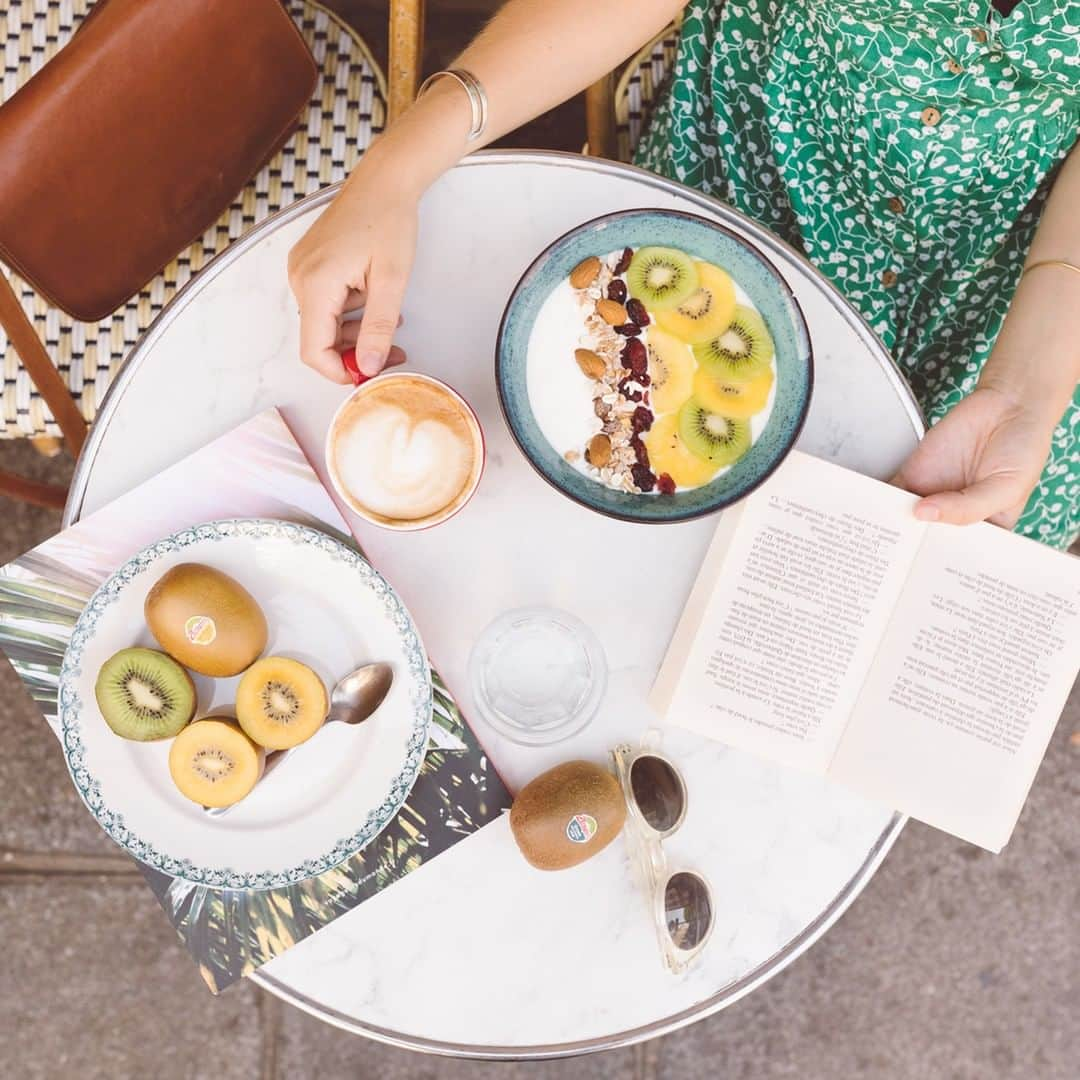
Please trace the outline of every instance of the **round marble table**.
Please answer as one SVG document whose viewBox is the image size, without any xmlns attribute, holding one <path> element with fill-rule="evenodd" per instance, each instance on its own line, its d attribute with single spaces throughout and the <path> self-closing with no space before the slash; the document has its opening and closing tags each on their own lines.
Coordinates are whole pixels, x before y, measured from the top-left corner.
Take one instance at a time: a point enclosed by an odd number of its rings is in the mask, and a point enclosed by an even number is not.
<svg viewBox="0 0 1080 1080">
<path fill-rule="evenodd" d="M 530 869 L 517 854 L 504 817 L 268 964 L 252 978 L 267 990 L 333 1024 L 398 1045 L 477 1057 L 552 1057 L 619 1046 L 673 1030 L 727 1006 L 781 970 L 828 929 L 866 884 L 902 828 L 903 818 L 813 777 L 772 766 L 687 733 L 671 731 L 664 747 L 684 767 L 691 799 L 686 825 L 669 845 L 677 862 L 702 869 L 717 889 L 717 930 L 700 963 L 682 979 L 666 974 L 621 841 L 576 870 L 549 875 Z M 817 388 L 800 447 L 873 475 L 887 478 L 923 432 L 919 411 L 883 349 L 834 290 L 794 252 L 709 199 L 630 167 L 555 153 L 486 152 L 473 157 L 441 180 L 423 201 L 418 255 L 399 339 L 415 367 L 449 378 L 476 406 L 489 440 L 488 468 L 476 499 L 452 522 L 426 533 L 396 535 L 353 521 L 357 538 L 411 606 L 436 665 L 471 716 L 466 669 L 471 641 L 498 612 L 544 602 L 572 610 L 595 629 L 610 656 L 610 686 L 599 718 L 573 741 L 542 750 L 511 746 L 475 719 L 477 734 L 512 789 L 561 759 L 603 756 L 607 748 L 656 722 L 644 701 L 715 522 L 707 520 L 660 528 L 604 520 L 560 497 L 532 472 L 512 443 L 497 407 L 492 365 L 496 327 L 511 288 L 535 254 L 563 231 L 600 213 L 638 206 L 683 208 L 721 219 L 764 247 L 790 282 L 809 322 L 817 364 Z M 104 403 L 77 471 L 66 516 L 72 522 L 264 408 L 277 404 L 318 469 L 325 425 L 344 391 L 316 377 L 297 362 L 297 313 L 284 276 L 288 250 L 332 195 L 327 191 L 281 213 L 229 249 L 175 300 L 138 345 Z M 580 550 L 625 550 L 653 576 L 647 602 L 631 601 Z"/>
</svg>

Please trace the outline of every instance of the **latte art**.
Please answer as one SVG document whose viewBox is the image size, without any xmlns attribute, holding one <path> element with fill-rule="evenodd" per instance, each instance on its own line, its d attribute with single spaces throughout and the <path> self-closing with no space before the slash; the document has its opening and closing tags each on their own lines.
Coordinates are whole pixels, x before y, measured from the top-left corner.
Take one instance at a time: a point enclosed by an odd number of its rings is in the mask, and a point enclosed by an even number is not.
<svg viewBox="0 0 1080 1080">
<path fill-rule="evenodd" d="M 472 417 L 454 395 L 439 384 L 403 373 L 379 378 L 354 397 L 338 417 L 330 438 L 331 471 L 337 484 L 358 511 L 388 522 L 420 522 L 452 509 L 470 494 L 478 469 L 478 435 Z"/>
</svg>

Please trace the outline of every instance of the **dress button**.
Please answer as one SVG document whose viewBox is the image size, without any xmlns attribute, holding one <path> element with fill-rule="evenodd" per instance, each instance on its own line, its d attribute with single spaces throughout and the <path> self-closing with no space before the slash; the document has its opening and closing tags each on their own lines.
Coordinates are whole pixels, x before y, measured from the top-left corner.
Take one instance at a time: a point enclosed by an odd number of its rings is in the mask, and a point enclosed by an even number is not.
<svg viewBox="0 0 1080 1080">
<path fill-rule="evenodd" d="M 894 196 L 889 199 L 887 205 L 890 211 L 895 214 L 902 214 L 905 208 L 905 204 L 901 198 Z"/>
<path fill-rule="evenodd" d="M 972 38 L 979 44 L 985 44 L 988 40 L 988 34 L 983 28 L 973 28 L 971 31 Z"/>
<path fill-rule="evenodd" d="M 881 284 L 888 289 L 894 287 L 897 281 L 897 274 L 891 270 L 885 270 L 881 275 Z"/>
<path fill-rule="evenodd" d="M 956 60 L 951 58 L 946 65 L 947 70 L 954 75 L 960 75 L 964 70 L 963 66 Z"/>
<path fill-rule="evenodd" d="M 941 114 L 939 110 L 933 107 L 928 107 L 922 111 L 921 116 L 922 123 L 927 126 L 932 127 L 936 126 L 941 121 Z"/>
</svg>

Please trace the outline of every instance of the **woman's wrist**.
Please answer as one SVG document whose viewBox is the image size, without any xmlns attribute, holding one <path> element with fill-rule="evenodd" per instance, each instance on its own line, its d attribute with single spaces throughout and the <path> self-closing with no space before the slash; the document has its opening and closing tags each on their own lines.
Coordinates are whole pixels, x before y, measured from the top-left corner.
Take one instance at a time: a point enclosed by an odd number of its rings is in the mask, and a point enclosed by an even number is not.
<svg viewBox="0 0 1080 1080">
<path fill-rule="evenodd" d="M 1073 396 L 1080 374 L 1080 274 L 1047 268 L 1032 276 L 1022 278 L 1015 293 L 1009 313 L 979 380 L 979 387 L 993 389 L 1006 395 L 1018 406 L 1054 425 L 1060 420 Z"/>
<path fill-rule="evenodd" d="M 373 182 L 410 199 L 417 199 L 445 172 L 456 164 L 468 149 L 467 138 L 472 116 L 467 95 L 460 85 L 449 79 L 440 79 L 396 122 L 374 141 L 349 179 L 358 185 Z"/>
<path fill-rule="evenodd" d="M 978 389 L 1002 395 L 1010 405 L 1014 417 L 1028 416 L 1035 429 L 1042 433 L 1048 444 L 1068 407 L 1075 389 L 1075 383 L 1065 383 L 1059 378 L 1048 378 L 1045 371 L 1033 371 L 1030 363 L 1025 364 L 1022 358 L 1015 358 L 1015 363 L 1001 358 L 991 358 L 999 360 L 994 365 L 988 362 L 978 382 Z"/>
</svg>

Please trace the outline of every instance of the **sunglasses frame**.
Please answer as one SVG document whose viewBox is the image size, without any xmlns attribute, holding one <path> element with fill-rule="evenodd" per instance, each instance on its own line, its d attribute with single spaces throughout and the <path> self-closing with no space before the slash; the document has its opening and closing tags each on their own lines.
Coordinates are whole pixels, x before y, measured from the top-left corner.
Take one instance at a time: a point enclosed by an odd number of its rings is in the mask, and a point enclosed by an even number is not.
<svg viewBox="0 0 1080 1080">
<path fill-rule="evenodd" d="M 680 974 L 686 970 L 707 945 L 715 926 L 715 911 L 714 892 L 707 878 L 700 871 L 669 865 L 662 844 L 683 825 L 688 810 L 688 789 L 680 769 L 665 755 L 659 751 L 660 735 L 654 728 L 646 732 L 637 748 L 624 744 L 615 747 L 611 752 L 615 773 L 619 781 L 626 806 L 629 827 L 625 832 L 640 884 L 646 894 L 657 935 L 658 943 L 665 966 L 674 974 Z M 630 775 L 635 762 L 646 757 L 656 758 L 664 763 L 678 782 L 683 797 L 681 810 L 674 824 L 666 830 L 658 830 L 645 819 L 633 791 Z M 702 883 L 709 900 L 709 922 L 699 942 L 691 949 L 682 949 L 674 941 L 668 928 L 666 914 L 666 890 L 670 880 L 680 872 L 695 877 Z"/>
</svg>

